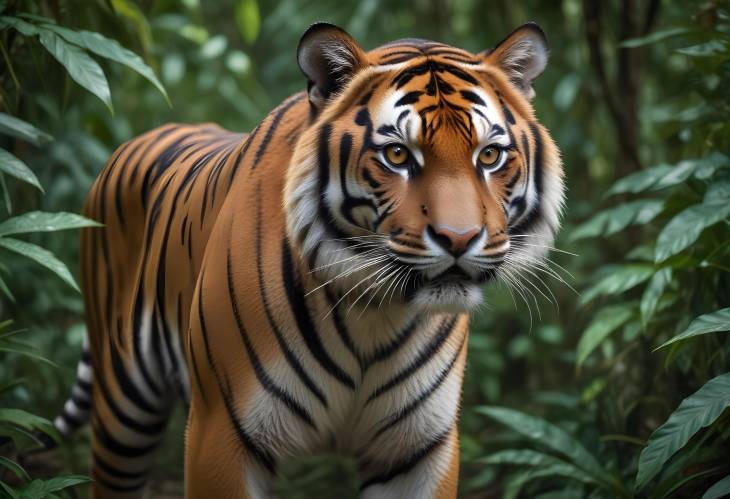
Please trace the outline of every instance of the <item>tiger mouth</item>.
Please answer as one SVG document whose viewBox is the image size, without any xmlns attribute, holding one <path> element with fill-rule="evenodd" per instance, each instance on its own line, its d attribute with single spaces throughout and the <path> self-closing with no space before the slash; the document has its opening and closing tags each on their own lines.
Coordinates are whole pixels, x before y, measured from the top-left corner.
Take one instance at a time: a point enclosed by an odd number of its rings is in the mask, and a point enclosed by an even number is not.
<svg viewBox="0 0 730 499">
<path fill-rule="evenodd" d="M 457 265 L 453 265 L 446 270 L 431 278 L 423 279 L 421 285 L 443 286 L 454 285 L 483 284 L 495 277 L 495 273 L 493 269 L 488 269 L 483 271 L 476 277 L 470 275 Z"/>
</svg>

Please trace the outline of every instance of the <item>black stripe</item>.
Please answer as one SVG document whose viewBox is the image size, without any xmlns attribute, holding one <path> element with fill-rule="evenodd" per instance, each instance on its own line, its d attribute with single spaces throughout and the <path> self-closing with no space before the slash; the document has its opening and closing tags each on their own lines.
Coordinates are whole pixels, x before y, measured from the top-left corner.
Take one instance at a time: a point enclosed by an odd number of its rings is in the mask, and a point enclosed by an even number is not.
<svg viewBox="0 0 730 499">
<path fill-rule="evenodd" d="M 129 493 L 137 491 L 141 489 L 145 486 L 145 481 L 140 482 L 139 484 L 128 486 L 121 486 L 110 482 L 106 479 L 93 472 L 93 481 L 101 484 L 105 488 L 118 493 Z"/>
<path fill-rule="evenodd" d="M 274 462 L 272 457 L 265 449 L 261 448 L 245 430 L 237 416 L 231 398 L 231 393 L 230 384 L 227 378 L 222 379 L 215 364 L 210 347 L 209 338 L 203 308 L 203 280 L 204 276 L 201 271 L 198 288 L 198 316 L 201 333 L 203 337 L 207 360 L 210 367 L 214 374 L 223 399 L 226 410 L 232 424 L 239 440 L 248 451 L 270 471 L 274 472 Z"/>
<path fill-rule="evenodd" d="M 267 131 L 257 150 L 252 164 L 251 169 L 255 169 L 264 154 L 269 143 L 272 139 L 275 132 L 280 122 L 287 111 L 302 98 L 303 94 L 297 94 L 291 98 L 281 106 L 274 116 L 270 126 Z"/>
<path fill-rule="evenodd" d="M 259 193 L 257 209 L 256 258 L 258 285 L 264 310 L 268 322 L 275 336 L 284 356 L 288 363 L 297 375 L 301 381 L 326 408 L 328 403 L 325 395 L 309 375 L 304 369 L 301 363 L 289 346 L 273 315 L 268 297 L 268 293 L 264 281 L 263 255 L 261 245 L 263 235 L 262 230 L 261 196 L 260 192 L 261 188 L 261 184 L 259 181 L 258 190 Z"/>
<path fill-rule="evenodd" d="M 143 423 L 125 413 L 120 407 L 109 389 L 105 379 L 102 376 L 97 381 L 104 400 L 106 404 L 118 422 L 130 429 L 139 433 L 150 436 L 158 435 L 164 430 L 165 424 L 164 419 L 154 423 Z"/>
<path fill-rule="evenodd" d="M 451 427 L 446 431 L 438 435 L 430 441 L 423 447 L 419 449 L 407 459 L 395 463 L 388 467 L 388 471 L 378 475 L 374 476 L 363 482 L 360 488 L 361 491 L 372 485 L 380 483 L 385 483 L 391 480 L 401 474 L 406 473 L 416 466 L 419 462 L 446 441 L 451 431 Z"/>
<path fill-rule="evenodd" d="M 238 301 L 233 280 L 230 247 L 227 253 L 227 279 L 228 291 L 233 313 L 239 334 L 243 342 L 250 362 L 253 368 L 257 379 L 264 389 L 266 391 L 274 397 L 284 403 L 285 406 L 311 427 L 317 429 L 308 411 L 295 400 L 283 389 L 276 384 L 270 377 L 262 365 L 248 334 L 243 324 L 238 306 Z"/>
<path fill-rule="evenodd" d="M 412 91 L 407 93 L 402 97 L 395 103 L 395 107 L 412 104 L 418 102 L 420 96 L 424 93 L 421 91 Z"/>
<path fill-rule="evenodd" d="M 401 409 L 386 423 L 376 432 L 375 437 L 380 435 L 400 422 L 416 410 L 446 381 L 462 350 L 466 337 L 465 333 L 460 345 L 455 351 L 450 361 L 438 374 L 429 387 L 420 394 L 410 403 Z"/>
<path fill-rule="evenodd" d="M 119 469 L 111 465 L 100 457 L 96 452 L 92 452 L 94 467 L 97 467 L 106 474 L 119 479 L 128 480 L 139 480 L 145 476 L 145 472 L 131 472 Z"/>
<path fill-rule="evenodd" d="M 399 331 L 395 338 L 390 342 L 388 344 L 377 347 L 373 352 L 365 357 L 365 362 L 366 367 L 370 367 L 373 364 L 385 360 L 396 352 L 412 335 L 419 323 L 418 319 L 413 319 L 403 330 Z"/>
<path fill-rule="evenodd" d="M 126 398 L 140 409 L 151 414 L 156 414 L 159 410 L 148 402 L 141 393 L 133 381 L 129 378 L 125 368 L 124 363 L 115 347 L 112 344 L 109 349 L 115 378 L 119 387 Z"/>
<path fill-rule="evenodd" d="M 312 320 L 304 298 L 305 293 L 295 273 L 294 264 L 287 240 L 285 237 L 282 241 L 282 276 L 288 301 L 300 333 L 311 354 L 328 373 L 347 387 L 354 389 L 355 385 L 352 377 L 336 364 L 324 348 L 316 327 Z"/>
<path fill-rule="evenodd" d="M 114 454 L 127 458 L 138 458 L 146 455 L 153 451 L 157 446 L 158 442 L 143 446 L 133 446 L 127 445 L 119 441 L 108 431 L 99 417 L 95 417 L 93 426 L 94 435 L 104 447 Z"/>
<path fill-rule="evenodd" d="M 462 97 L 471 102 L 478 105 L 485 106 L 487 105 L 480 96 L 474 92 L 467 90 L 461 90 L 460 93 Z"/>
<path fill-rule="evenodd" d="M 459 317 L 457 316 L 442 319 L 440 326 L 432 339 L 411 363 L 387 382 L 375 390 L 369 397 L 366 403 L 369 403 L 398 385 L 403 382 L 433 357 L 439 351 L 450 335 Z"/>
</svg>

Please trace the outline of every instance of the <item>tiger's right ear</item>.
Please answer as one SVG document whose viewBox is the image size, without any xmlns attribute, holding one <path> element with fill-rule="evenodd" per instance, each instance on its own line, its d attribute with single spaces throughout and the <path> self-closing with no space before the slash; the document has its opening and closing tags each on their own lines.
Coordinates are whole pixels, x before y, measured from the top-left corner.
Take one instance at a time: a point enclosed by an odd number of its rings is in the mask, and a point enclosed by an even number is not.
<svg viewBox="0 0 730 499">
<path fill-rule="evenodd" d="M 297 56 L 299 67 L 307 78 L 309 99 L 312 105 L 317 109 L 321 109 L 332 94 L 339 92 L 358 70 L 367 65 L 365 52 L 353 38 L 342 29 L 332 24 L 322 22 L 311 25 L 302 36 L 298 45 Z"/>
</svg>

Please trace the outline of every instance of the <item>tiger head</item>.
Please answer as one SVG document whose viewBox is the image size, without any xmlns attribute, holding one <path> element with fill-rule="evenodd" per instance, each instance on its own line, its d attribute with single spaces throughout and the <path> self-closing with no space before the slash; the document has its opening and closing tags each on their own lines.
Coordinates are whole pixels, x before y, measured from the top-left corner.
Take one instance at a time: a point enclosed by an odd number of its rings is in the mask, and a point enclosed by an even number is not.
<svg viewBox="0 0 730 499">
<path fill-rule="evenodd" d="M 310 119 L 298 142 L 287 175 L 284 197 L 288 235 L 319 281 L 354 306 L 409 305 L 432 311 L 467 311 L 482 303 L 482 284 L 494 278 L 511 279 L 542 261 L 558 227 L 564 196 L 563 176 L 559 151 L 546 130 L 536 121 L 531 104 L 534 93 L 532 82 L 546 67 L 548 52 L 545 35 L 536 24 L 524 24 L 492 49 L 476 54 L 436 42 L 404 38 L 366 53 L 349 34 L 334 25 L 319 23 L 306 30 L 298 49 L 298 64 L 308 80 Z"/>
</svg>

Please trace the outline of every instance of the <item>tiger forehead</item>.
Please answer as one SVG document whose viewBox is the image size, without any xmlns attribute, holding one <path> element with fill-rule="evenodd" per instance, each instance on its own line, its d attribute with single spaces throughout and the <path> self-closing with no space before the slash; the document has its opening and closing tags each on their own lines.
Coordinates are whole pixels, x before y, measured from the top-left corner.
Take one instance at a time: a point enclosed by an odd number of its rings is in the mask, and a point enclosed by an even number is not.
<svg viewBox="0 0 730 499">
<path fill-rule="evenodd" d="M 381 60 L 395 60 L 399 61 L 383 80 L 385 92 L 384 96 L 396 94 L 398 98 L 386 100 L 394 108 L 386 112 L 390 115 L 394 110 L 399 118 L 397 127 L 408 114 L 407 109 L 411 109 L 417 113 L 420 118 L 419 142 L 432 143 L 437 137 L 454 136 L 470 144 L 479 142 L 481 133 L 486 132 L 485 127 L 476 125 L 474 113 L 490 124 L 494 121 L 494 111 L 488 110 L 489 84 L 486 73 L 482 74 L 478 71 L 476 65 L 455 60 L 457 51 L 470 55 L 466 52 L 437 43 L 431 51 L 439 51 L 435 54 L 427 52 L 425 48 L 416 54 L 411 44 L 389 46 L 391 57 L 381 57 Z"/>
<path fill-rule="evenodd" d="M 465 50 L 441 43 L 428 40 L 410 38 L 395 41 L 374 49 L 368 53 L 371 62 L 379 65 L 398 64 L 409 61 L 416 58 L 433 58 L 437 57 L 448 61 L 470 65 L 478 65 L 483 62 L 476 56 Z"/>
</svg>

